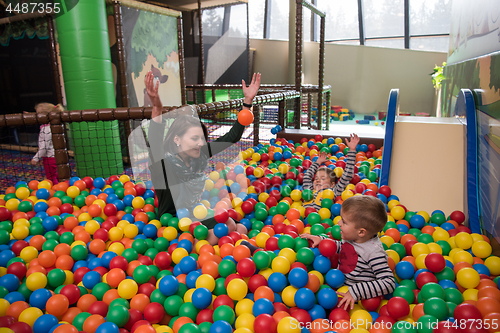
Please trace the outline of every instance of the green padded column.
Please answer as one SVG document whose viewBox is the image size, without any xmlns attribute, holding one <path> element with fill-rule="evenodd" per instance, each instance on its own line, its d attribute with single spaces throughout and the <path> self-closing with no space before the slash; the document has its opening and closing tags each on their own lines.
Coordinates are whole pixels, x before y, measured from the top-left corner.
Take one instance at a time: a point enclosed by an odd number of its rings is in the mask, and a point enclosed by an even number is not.
<svg viewBox="0 0 500 333">
<path fill-rule="evenodd" d="M 82 0 L 70 11 L 56 18 L 56 22 L 66 97 L 69 110 L 76 110 L 110 108 L 116 108 L 108 33 L 107 18 L 104 0 Z M 105 177 L 123 173 L 123 163 L 121 151 L 118 120 L 102 122 L 73 122 L 70 127 L 78 176 Z"/>
</svg>

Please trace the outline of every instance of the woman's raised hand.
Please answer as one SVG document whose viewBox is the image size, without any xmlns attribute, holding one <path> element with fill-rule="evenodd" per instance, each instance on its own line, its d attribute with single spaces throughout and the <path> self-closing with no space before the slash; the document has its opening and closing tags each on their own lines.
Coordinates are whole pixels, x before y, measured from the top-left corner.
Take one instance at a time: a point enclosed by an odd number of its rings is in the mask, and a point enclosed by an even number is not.
<svg viewBox="0 0 500 333">
<path fill-rule="evenodd" d="M 153 73 L 150 71 L 146 74 L 145 79 L 145 84 L 146 90 L 154 106 L 162 107 L 162 104 L 158 93 L 159 85 L 159 81 L 157 81 L 155 86 Z"/>
<path fill-rule="evenodd" d="M 244 102 L 248 104 L 252 104 L 254 97 L 256 96 L 260 86 L 261 77 L 261 73 L 254 73 L 252 80 L 249 86 L 247 87 L 245 82 L 246 81 L 242 80 L 242 87 L 243 93 L 245 97 Z"/>
</svg>

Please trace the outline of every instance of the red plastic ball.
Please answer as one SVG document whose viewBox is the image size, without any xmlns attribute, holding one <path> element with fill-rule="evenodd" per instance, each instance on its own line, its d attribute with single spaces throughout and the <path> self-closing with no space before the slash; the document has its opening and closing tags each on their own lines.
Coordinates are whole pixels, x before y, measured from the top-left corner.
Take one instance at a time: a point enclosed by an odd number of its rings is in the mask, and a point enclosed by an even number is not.
<svg viewBox="0 0 500 333">
<path fill-rule="evenodd" d="M 462 303 L 456 307 L 453 314 L 454 318 L 460 322 L 461 321 L 474 320 L 481 320 L 482 316 L 479 310 L 476 306 L 473 305 L 468 303 Z"/>
<path fill-rule="evenodd" d="M 91 313 L 92 314 L 96 314 L 106 317 L 108 310 L 108 304 L 102 301 L 97 301 L 90 305 L 87 312 Z"/>
<path fill-rule="evenodd" d="M 167 252 L 159 252 L 156 256 L 154 260 L 155 265 L 161 270 L 165 270 L 166 269 L 170 266 L 171 262 L 171 255 Z"/>
<path fill-rule="evenodd" d="M 22 322 L 16 322 L 12 324 L 8 327 L 15 333 L 32 333 L 33 331 L 31 327 L 26 323 Z"/>
<path fill-rule="evenodd" d="M 196 324 L 199 325 L 204 322 L 208 322 L 213 323 L 213 310 L 209 309 L 202 309 L 198 314 L 196 320 Z M 234 306 L 234 301 L 233 304 Z"/>
<path fill-rule="evenodd" d="M 331 256 L 337 252 L 337 247 L 336 242 L 330 239 L 324 239 L 322 240 L 321 240 L 318 248 L 321 254 L 326 257 L 330 257 Z"/>
<path fill-rule="evenodd" d="M 150 297 L 151 293 L 156 289 L 155 285 L 152 283 L 145 283 L 141 285 L 140 284 L 138 291 L 139 294 L 143 294 L 149 297 Z M 152 277 L 153 279 L 155 278 L 153 277 Z M 156 278 L 155 281 L 156 283 Z"/>
<path fill-rule="evenodd" d="M 229 218 L 229 214 L 227 210 L 222 208 L 216 210 L 214 216 L 215 220 L 219 223 L 225 223 L 227 222 Z"/>
<path fill-rule="evenodd" d="M 392 192 L 390 187 L 386 185 L 381 186 L 378 190 L 378 193 L 383 194 L 384 196 L 388 198 L 391 194 Z"/>
<path fill-rule="evenodd" d="M 226 305 L 234 309 L 234 302 L 229 296 L 225 295 L 220 295 L 216 297 L 216 298 L 213 302 L 213 308 L 215 309 L 220 306 L 225 305 Z"/>
<path fill-rule="evenodd" d="M 381 297 L 373 297 L 375 298 L 365 299 L 361 301 L 361 302 L 364 308 L 368 311 L 376 311 L 379 307 L 381 303 L 382 299 Z"/>
<path fill-rule="evenodd" d="M 0 207 L 0 220 L 3 221 L 10 220 L 11 216 L 11 212 L 6 208 L 4 207 Z"/>
<path fill-rule="evenodd" d="M 275 237 L 272 237 L 268 238 L 265 244 L 265 250 L 270 251 L 274 251 L 279 249 L 278 243 L 278 239 Z M 276 228 L 275 229 L 276 231 Z"/>
<path fill-rule="evenodd" d="M 125 325 L 124 328 L 130 331 L 135 324 L 140 321 L 143 321 L 143 315 L 139 310 L 135 309 L 129 309 L 129 319 Z"/>
<path fill-rule="evenodd" d="M 350 317 L 348 312 L 342 308 L 336 308 L 332 310 L 329 316 L 329 320 L 333 323 L 340 320 L 350 320 Z"/>
<path fill-rule="evenodd" d="M 290 312 L 289 311 L 288 307 L 284 304 L 280 302 L 277 302 L 273 303 L 273 304 L 275 312 L 283 311 L 288 312 Z"/>
<path fill-rule="evenodd" d="M 109 203 L 104 207 L 103 212 L 106 216 L 115 216 L 117 214 L 118 210 L 115 204 Z"/>
<path fill-rule="evenodd" d="M 447 321 L 442 321 L 437 323 L 436 327 L 434 327 L 433 332 L 434 333 L 458 333 L 462 331 L 458 328 L 458 323 L 454 325 L 451 322 Z"/>
<path fill-rule="evenodd" d="M 249 258 L 244 258 L 238 262 L 237 266 L 237 270 L 240 275 L 244 277 L 250 277 L 255 274 L 256 268 L 256 266 L 253 260 Z"/>
<path fill-rule="evenodd" d="M 65 296 L 68 298 L 69 304 L 73 304 L 77 302 L 81 296 L 81 292 L 77 285 L 73 284 L 69 284 L 65 286 L 60 290 L 60 294 Z"/>
<path fill-rule="evenodd" d="M 425 258 L 425 265 L 431 272 L 436 273 L 441 272 L 446 266 L 446 262 L 444 258 L 441 254 L 437 253 L 429 253 Z"/>
<path fill-rule="evenodd" d="M 417 285 L 417 286 L 420 290 L 425 284 L 430 283 L 438 283 L 438 281 L 436 277 L 433 273 L 429 272 L 423 272 L 418 274 L 416 281 Z"/>
<path fill-rule="evenodd" d="M 155 302 L 152 302 L 145 307 L 143 315 L 144 315 L 144 319 L 148 321 L 153 324 L 159 323 L 164 317 L 165 315 L 165 310 L 163 305 L 159 303 Z"/>
<path fill-rule="evenodd" d="M 254 325 L 254 332 L 265 333 L 276 333 L 277 331 L 277 324 L 275 320 L 271 315 L 267 314 L 260 314 L 255 318 Z"/>
<path fill-rule="evenodd" d="M 18 277 L 18 278 L 21 282 L 25 276 L 27 272 L 27 268 L 26 265 L 20 262 L 13 262 L 15 263 L 11 263 L 7 269 L 7 274 L 12 274 Z"/>
<path fill-rule="evenodd" d="M 242 210 L 245 214 L 249 214 L 253 211 L 254 207 L 248 200 L 241 204 L 241 208 Z"/>
<path fill-rule="evenodd" d="M 257 288 L 261 286 L 268 286 L 267 280 L 264 276 L 260 274 L 256 274 L 256 275 L 251 276 L 248 282 L 248 287 L 251 293 L 254 293 Z"/>
<path fill-rule="evenodd" d="M 13 244 L 11 248 L 12 252 L 17 256 L 19 256 L 22 250 L 23 249 L 28 246 L 29 246 L 29 243 L 23 240 L 18 240 Z"/>
<path fill-rule="evenodd" d="M 124 257 L 120 256 L 115 256 L 117 257 L 112 258 L 109 265 L 109 269 L 118 268 L 122 269 L 122 270 L 126 271 L 128 267 L 128 262 Z"/>
<path fill-rule="evenodd" d="M 387 310 L 389 314 L 393 319 L 398 320 L 407 316 L 410 312 L 410 307 L 408 303 L 404 298 L 400 297 L 393 297 L 388 301 L 387 306 Z"/>
<path fill-rule="evenodd" d="M 465 220 L 465 216 L 463 212 L 457 210 L 457 211 L 452 212 L 450 215 L 451 220 L 453 220 L 459 224 L 462 224 Z"/>
</svg>

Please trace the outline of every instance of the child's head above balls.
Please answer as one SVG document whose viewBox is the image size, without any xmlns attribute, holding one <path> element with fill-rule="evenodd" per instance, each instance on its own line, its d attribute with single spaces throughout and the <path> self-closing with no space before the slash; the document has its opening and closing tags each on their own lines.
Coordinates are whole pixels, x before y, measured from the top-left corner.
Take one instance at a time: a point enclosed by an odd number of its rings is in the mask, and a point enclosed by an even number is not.
<svg viewBox="0 0 500 333">
<path fill-rule="evenodd" d="M 354 196 L 347 199 L 342 203 L 341 214 L 342 221 L 338 224 L 341 228 L 343 240 L 348 240 L 362 242 L 366 241 L 370 239 L 383 229 L 387 221 L 387 213 L 384 203 L 378 198 L 370 196 Z"/>
<path fill-rule="evenodd" d="M 333 187 L 337 181 L 337 178 L 335 173 L 332 169 L 325 167 L 320 167 L 316 172 L 313 184 L 316 191 L 319 191 L 324 189 Z"/>
</svg>

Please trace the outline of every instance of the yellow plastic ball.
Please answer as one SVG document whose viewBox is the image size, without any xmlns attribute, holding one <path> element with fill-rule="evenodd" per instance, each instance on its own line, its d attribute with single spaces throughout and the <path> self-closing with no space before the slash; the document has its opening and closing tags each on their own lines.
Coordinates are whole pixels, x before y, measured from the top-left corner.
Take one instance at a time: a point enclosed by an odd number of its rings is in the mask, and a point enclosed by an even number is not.
<svg viewBox="0 0 500 333">
<path fill-rule="evenodd" d="M 49 190 L 50 188 L 51 190 L 51 185 L 48 181 L 44 180 L 45 181 L 41 181 L 38 185 L 38 189 L 44 188 Z"/>
<path fill-rule="evenodd" d="M 253 314 L 253 307 L 254 303 L 252 300 L 248 299 L 245 298 L 237 303 L 235 307 L 235 313 L 238 317 L 239 316 L 245 313 Z"/>
<path fill-rule="evenodd" d="M 176 248 L 172 253 L 172 261 L 176 264 L 178 264 L 181 260 L 183 258 L 189 255 L 189 254 L 186 249 L 182 248 Z"/>
<path fill-rule="evenodd" d="M 396 220 L 400 220 L 404 218 L 406 213 L 405 209 L 403 207 L 399 206 L 394 206 L 390 211 L 392 217 Z"/>
<path fill-rule="evenodd" d="M 387 253 L 389 257 L 393 259 L 395 264 L 399 263 L 400 259 L 400 257 L 398 253 L 396 251 L 392 250 L 387 250 L 386 253 Z"/>
<path fill-rule="evenodd" d="M 67 196 L 68 196 L 73 199 L 77 197 L 81 193 L 80 189 L 76 186 L 70 186 L 67 190 L 66 192 Z"/>
<path fill-rule="evenodd" d="M 440 240 L 448 241 L 450 237 L 449 233 L 446 230 L 439 227 L 436 227 L 434 232 L 433 232 L 432 236 L 435 242 L 436 242 Z"/>
<path fill-rule="evenodd" d="M 258 153 L 253 153 L 251 159 L 252 157 L 252 160 L 257 162 L 261 160 L 261 155 Z"/>
<path fill-rule="evenodd" d="M 500 275 L 500 258 L 496 256 L 491 256 L 486 259 L 485 259 L 484 263 L 488 268 L 489 269 L 492 276 L 496 276 Z"/>
<path fill-rule="evenodd" d="M 368 311 L 364 310 L 357 310 L 352 313 L 351 317 L 351 321 L 356 329 L 365 329 L 365 330 L 369 328 L 373 322 L 373 321 L 372 317 Z"/>
<path fill-rule="evenodd" d="M 279 252 L 279 256 L 284 257 L 288 260 L 290 264 L 293 264 L 296 260 L 296 253 L 293 249 L 289 248 L 284 248 Z"/>
<path fill-rule="evenodd" d="M 446 241 L 449 243 L 449 244 L 452 250 L 453 249 L 458 248 L 455 242 L 455 236 L 451 237 Z"/>
<path fill-rule="evenodd" d="M 207 215 L 207 208 L 203 205 L 198 205 L 194 208 L 193 213 L 194 217 L 200 220 L 204 219 Z"/>
<path fill-rule="evenodd" d="M 334 170 L 334 172 L 337 178 L 340 179 L 344 171 L 341 167 L 335 167 Z"/>
<path fill-rule="evenodd" d="M 8 308 L 10 307 L 10 303 L 6 300 L 2 298 L 0 298 L 0 316 L 5 316 Z"/>
<path fill-rule="evenodd" d="M 468 289 L 464 291 L 463 294 L 464 301 L 472 300 L 473 301 L 477 301 L 478 299 L 478 294 L 479 290 L 475 289 Z"/>
<path fill-rule="evenodd" d="M 395 242 L 393 238 L 389 236 L 382 236 L 381 238 L 380 236 L 380 241 L 385 244 L 389 249 L 391 245 Z"/>
<path fill-rule="evenodd" d="M 136 295 L 138 291 L 138 284 L 134 280 L 128 279 L 123 279 L 119 284 L 117 289 L 120 297 L 126 299 L 130 299 Z"/>
<path fill-rule="evenodd" d="M 125 183 L 130 181 L 130 177 L 127 175 L 122 175 L 119 177 L 119 181 L 123 183 L 121 184 L 125 184 Z"/>
<path fill-rule="evenodd" d="M 278 272 L 284 274 L 284 275 L 288 274 L 291 265 L 289 260 L 286 257 L 278 256 L 272 260 L 272 262 L 271 267 L 274 272 Z"/>
<path fill-rule="evenodd" d="M 492 252 L 492 248 L 490 244 L 483 239 L 483 240 L 474 242 L 472 246 L 472 251 L 475 256 L 483 259 L 486 258 L 490 256 Z"/>
<path fill-rule="evenodd" d="M 289 316 L 288 316 L 279 321 L 277 329 L 277 333 L 300 333 L 301 331 L 301 324 L 296 318 Z"/>
<path fill-rule="evenodd" d="M 135 209 L 142 209 L 145 205 L 145 201 L 143 197 L 137 196 L 132 201 L 132 207 Z"/>
<path fill-rule="evenodd" d="M 122 220 L 118 222 L 116 226 L 118 228 L 124 230 L 125 227 L 131 223 L 126 220 Z"/>
<path fill-rule="evenodd" d="M 297 190 L 293 190 L 290 195 L 290 198 L 294 201 L 300 201 L 302 198 L 301 191 Z"/>
<path fill-rule="evenodd" d="M 266 280 L 268 280 L 271 274 L 274 273 L 272 269 L 270 268 L 266 268 L 268 269 L 261 270 L 259 273 L 259 275 L 265 276 Z"/>
<path fill-rule="evenodd" d="M 485 240 L 481 234 L 474 233 L 470 235 L 472 236 L 470 237 L 472 237 L 474 242 L 480 241 L 484 241 Z"/>
<path fill-rule="evenodd" d="M 430 243 L 426 245 L 429 247 L 430 253 L 435 253 L 442 254 L 442 248 L 436 243 Z"/>
<path fill-rule="evenodd" d="M 427 256 L 427 254 L 420 254 L 415 260 L 415 265 L 416 265 L 418 269 L 425 269 L 427 268 L 425 264 L 425 259 Z"/>
<path fill-rule="evenodd" d="M 181 231 L 188 231 L 191 224 L 192 224 L 192 220 L 190 218 L 186 217 L 179 219 L 179 221 L 178 226 Z"/>
<path fill-rule="evenodd" d="M 282 297 L 283 303 L 289 307 L 294 307 L 296 306 L 295 302 L 294 297 L 298 289 L 290 285 L 290 286 L 285 287 L 285 288 L 282 292 Z"/>
<path fill-rule="evenodd" d="M 18 240 L 22 240 L 29 236 L 29 228 L 25 226 L 21 225 L 13 228 L 12 232 L 12 236 L 16 239 Z"/>
<path fill-rule="evenodd" d="M 117 227 L 113 227 L 108 231 L 109 240 L 114 241 L 118 241 L 122 239 L 123 237 L 123 231 L 121 228 Z"/>
<path fill-rule="evenodd" d="M 29 275 L 26 280 L 26 285 L 29 290 L 34 291 L 38 289 L 41 289 L 46 287 L 47 283 L 47 276 L 44 274 L 40 272 L 36 272 Z"/>
<path fill-rule="evenodd" d="M 78 221 L 80 222 L 84 222 L 89 221 L 93 218 L 92 217 L 89 213 L 83 213 L 78 216 Z"/>
<path fill-rule="evenodd" d="M 205 182 L 205 190 L 209 191 L 213 189 L 215 184 L 213 183 L 215 182 L 210 179 L 207 179 Z"/>
<path fill-rule="evenodd" d="M 453 260 L 455 264 L 459 262 L 466 262 L 472 265 L 474 262 L 473 257 L 469 252 L 465 251 L 459 251 L 461 252 L 457 252 L 453 257 Z"/>
<path fill-rule="evenodd" d="M 244 299 L 248 292 L 248 286 L 246 282 L 241 279 L 237 278 L 230 281 L 227 286 L 227 295 L 232 299 L 238 301 L 240 301 Z"/>
<path fill-rule="evenodd" d="M 469 267 L 466 267 L 459 270 L 456 277 L 459 284 L 463 287 L 467 289 L 470 289 L 475 288 L 479 285 L 480 279 L 479 273 L 474 269 Z"/>
<path fill-rule="evenodd" d="M 123 244 L 119 242 L 115 242 L 109 246 L 108 251 L 116 253 L 117 255 L 121 255 L 125 249 L 124 245 Z"/>
<path fill-rule="evenodd" d="M 315 270 L 308 272 L 311 273 L 317 276 L 320 282 L 320 285 L 323 285 L 324 283 L 324 276 L 318 271 Z"/>
<path fill-rule="evenodd" d="M 20 257 L 24 260 L 26 264 L 30 263 L 32 260 L 37 258 L 38 256 L 38 251 L 35 247 L 31 246 L 26 246 L 28 247 L 23 248 L 20 253 Z"/>
<path fill-rule="evenodd" d="M 253 172 L 253 173 L 256 178 L 260 178 L 264 176 L 264 170 L 262 168 L 258 167 L 256 167 Z"/>
<path fill-rule="evenodd" d="M 255 322 L 255 317 L 253 314 L 247 313 L 243 313 L 243 314 L 237 317 L 235 323 L 235 327 L 236 329 L 241 328 L 247 328 L 253 330 L 254 320 Z"/>
<path fill-rule="evenodd" d="M 128 225 L 124 227 L 123 231 L 126 238 L 133 239 L 138 235 L 139 231 L 138 227 L 134 224 L 128 224 Z"/>
<path fill-rule="evenodd" d="M 172 329 L 168 326 L 164 325 L 159 325 L 159 326 L 155 328 L 156 332 L 157 333 L 174 333 Z"/>
<path fill-rule="evenodd" d="M 5 206 L 8 210 L 13 211 L 18 209 L 18 206 L 20 202 L 20 200 L 13 198 L 11 199 L 9 199 L 5 204 Z"/>
<path fill-rule="evenodd" d="M 265 232 L 260 232 L 256 237 L 255 241 L 256 241 L 258 247 L 263 248 L 264 248 L 267 241 L 270 237 L 270 235 Z"/>
<path fill-rule="evenodd" d="M 220 176 L 218 172 L 217 171 L 213 171 L 209 174 L 209 178 L 214 182 L 215 182 L 220 179 Z"/>
<path fill-rule="evenodd" d="M 400 202 L 397 200 L 390 200 L 387 205 L 388 205 L 389 210 L 393 211 L 392 210 L 395 206 L 400 205 Z"/>
<path fill-rule="evenodd" d="M 471 235 L 465 232 L 459 232 L 455 237 L 455 242 L 458 247 L 463 249 L 466 250 L 470 248 L 473 244 L 473 239 Z"/>
<path fill-rule="evenodd" d="M 325 199 L 329 199 L 334 200 L 335 194 L 334 196 L 334 192 L 330 189 L 326 189 L 324 190 L 323 190 L 322 194 L 322 198 Z"/>
<path fill-rule="evenodd" d="M 413 257 L 417 258 L 419 255 L 424 254 L 429 254 L 430 252 L 429 248 L 428 248 L 427 244 L 423 243 L 416 243 L 412 248 L 411 250 Z"/>
<path fill-rule="evenodd" d="M 196 288 L 205 288 L 211 291 L 212 292 L 215 288 L 216 285 L 215 280 L 211 275 L 207 274 L 202 274 L 196 279 L 196 283 L 195 284 Z"/>
<path fill-rule="evenodd" d="M 32 328 L 35 322 L 39 317 L 43 315 L 43 313 L 39 308 L 35 307 L 31 307 L 22 311 L 18 319 L 19 322 L 23 322 L 27 324 Z"/>
<path fill-rule="evenodd" d="M 169 241 L 171 241 L 177 238 L 178 232 L 176 228 L 169 226 L 170 227 L 166 227 L 163 232 L 163 237 L 167 239 Z"/>
<path fill-rule="evenodd" d="M 21 200 L 27 199 L 30 195 L 30 191 L 28 188 L 24 187 L 19 187 L 15 192 L 16 197 Z"/>
<path fill-rule="evenodd" d="M 289 166 L 285 163 L 281 163 L 283 164 L 280 164 L 278 168 L 279 172 L 283 174 L 284 176 L 289 170 Z M 275 151 L 276 153 L 276 150 Z"/>
<path fill-rule="evenodd" d="M 99 228 L 100 230 L 100 225 L 97 221 L 93 220 L 89 220 L 85 225 L 85 231 L 86 231 L 91 235 L 93 235 Z"/>
<path fill-rule="evenodd" d="M 330 209 L 326 208 L 320 208 L 320 210 L 318 212 L 322 220 L 327 219 L 329 219 L 331 217 L 331 213 Z"/>
<path fill-rule="evenodd" d="M 342 200 L 344 201 L 353 196 L 354 194 L 353 195 L 352 191 L 348 190 L 344 190 L 341 195 Z"/>
<path fill-rule="evenodd" d="M 259 202 L 263 202 L 263 203 L 268 199 L 270 195 L 268 193 L 264 192 L 262 193 L 260 193 L 258 197 Z"/>
<path fill-rule="evenodd" d="M 420 216 L 424 217 L 426 223 L 428 223 L 430 219 L 430 217 L 428 213 L 424 211 L 419 211 L 418 210 L 417 215 L 422 215 Z"/>
</svg>

